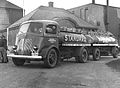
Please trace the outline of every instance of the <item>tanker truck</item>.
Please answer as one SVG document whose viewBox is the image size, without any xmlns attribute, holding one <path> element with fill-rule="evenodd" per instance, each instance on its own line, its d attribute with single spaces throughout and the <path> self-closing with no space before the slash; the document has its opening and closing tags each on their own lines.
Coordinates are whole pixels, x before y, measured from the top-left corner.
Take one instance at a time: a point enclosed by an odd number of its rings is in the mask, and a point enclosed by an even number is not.
<svg viewBox="0 0 120 88">
<path fill-rule="evenodd" d="M 13 62 L 16 66 L 22 66 L 27 61 L 43 61 L 45 66 L 51 68 L 56 67 L 61 60 L 68 59 L 74 57 L 76 62 L 79 63 L 86 63 L 89 58 L 89 55 L 93 55 L 93 59 L 94 61 L 98 61 L 100 59 L 101 53 L 102 52 L 105 50 L 109 51 L 114 58 L 118 57 L 117 56 L 117 53 L 118 43 L 114 36 L 107 32 L 102 32 L 97 29 L 93 29 L 75 28 L 69 28 L 64 26 L 60 26 L 58 23 L 58 22 L 50 20 L 30 20 L 22 23 L 16 36 L 16 39 L 15 44 L 12 48 L 8 57 L 11 57 Z"/>
</svg>

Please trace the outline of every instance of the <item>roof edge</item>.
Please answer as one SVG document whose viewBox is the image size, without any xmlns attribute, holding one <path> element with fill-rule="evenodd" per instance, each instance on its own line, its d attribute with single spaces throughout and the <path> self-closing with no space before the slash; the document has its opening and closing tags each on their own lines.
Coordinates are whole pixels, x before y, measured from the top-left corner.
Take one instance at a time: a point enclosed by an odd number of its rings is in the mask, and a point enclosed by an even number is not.
<svg viewBox="0 0 120 88">
<path fill-rule="evenodd" d="M 89 5 L 97 5 L 102 6 L 106 6 L 108 5 L 100 4 L 96 4 L 98 3 L 92 4 L 94 3 L 90 3 L 86 4 L 79 6 L 68 9 L 66 10 L 70 10 L 76 8 L 83 7 Z M 108 7 L 116 8 L 120 9 L 120 7 L 111 6 L 109 5 Z"/>
</svg>

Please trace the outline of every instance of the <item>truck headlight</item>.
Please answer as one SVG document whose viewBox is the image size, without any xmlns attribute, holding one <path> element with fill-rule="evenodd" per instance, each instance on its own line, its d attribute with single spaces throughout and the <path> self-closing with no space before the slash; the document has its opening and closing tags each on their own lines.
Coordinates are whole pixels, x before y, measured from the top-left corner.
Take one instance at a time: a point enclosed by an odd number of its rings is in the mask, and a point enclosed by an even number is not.
<svg viewBox="0 0 120 88">
<path fill-rule="evenodd" d="M 17 49 L 17 45 L 15 45 L 12 47 L 14 51 L 15 50 Z"/>
<path fill-rule="evenodd" d="M 38 50 L 38 47 L 36 45 L 32 48 L 36 51 Z"/>
</svg>

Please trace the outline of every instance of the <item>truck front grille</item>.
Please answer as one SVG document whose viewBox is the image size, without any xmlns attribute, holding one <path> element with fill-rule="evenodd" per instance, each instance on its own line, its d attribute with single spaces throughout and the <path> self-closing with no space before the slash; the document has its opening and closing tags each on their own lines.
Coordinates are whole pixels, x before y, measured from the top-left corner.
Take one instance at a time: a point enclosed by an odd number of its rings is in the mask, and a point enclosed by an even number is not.
<svg viewBox="0 0 120 88">
<path fill-rule="evenodd" d="M 18 54 L 26 55 L 30 55 L 32 51 L 33 48 L 32 43 L 32 39 L 21 39 L 18 44 L 17 46 L 18 46 L 17 50 Z"/>
<path fill-rule="evenodd" d="M 33 47 L 32 43 L 32 39 L 25 39 L 24 43 L 24 47 L 23 50 L 26 51 L 27 50 L 32 51 Z"/>
</svg>

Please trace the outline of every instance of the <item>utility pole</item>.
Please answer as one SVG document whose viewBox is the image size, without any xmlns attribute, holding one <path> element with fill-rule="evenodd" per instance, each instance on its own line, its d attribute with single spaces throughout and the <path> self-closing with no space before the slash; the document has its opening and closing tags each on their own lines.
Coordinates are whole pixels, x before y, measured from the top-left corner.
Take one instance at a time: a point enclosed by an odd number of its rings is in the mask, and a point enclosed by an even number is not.
<svg viewBox="0 0 120 88">
<path fill-rule="evenodd" d="M 24 0 L 23 1 L 23 18 L 25 16 L 25 12 L 24 5 Z"/>
<path fill-rule="evenodd" d="M 109 24 L 109 15 L 108 17 L 109 11 L 109 0 L 105 1 L 107 2 L 106 11 L 106 31 L 110 30 L 109 29 L 109 26 L 108 28 Z"/>
<path fill-rule="evenodd" d="M 95 4 L 95 0 L 92 0 L 92 4 Z"/>
</svg>

